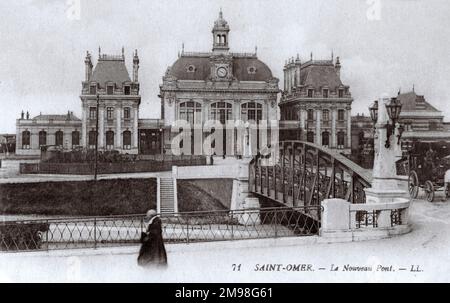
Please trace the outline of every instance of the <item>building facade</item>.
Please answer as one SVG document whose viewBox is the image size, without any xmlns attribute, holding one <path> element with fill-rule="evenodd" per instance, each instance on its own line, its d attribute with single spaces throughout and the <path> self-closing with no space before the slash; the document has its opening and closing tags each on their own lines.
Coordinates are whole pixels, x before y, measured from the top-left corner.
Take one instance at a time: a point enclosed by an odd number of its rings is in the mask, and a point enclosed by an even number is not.
<svg viewBox="0 0 450 303">
<path fill-rule="evenodd" d="M 403 125 L 404 129 L 402 136 L 402 141 L 404 145 L 418 140 L 422 142 L 437 142 L 441 141 L 450 142 L 450 133 L 448 128 L 448 124 L 443 121 L 444 116 L 443 113 L 427 101 L 423 95 L 418 95 L 413 88 L 413 91 L 397 95 L 397 99 L 402 103 L 402 109 L 400 115 L 399 123 Z"/>
<path fill-rule="evenodd" d="M 344 153 L 349 154 L 351 149 L 351 107 L 353 100 L 348 86 L 343 84 L 340 78 L 341 65 L 339 58 L 328 60 L 313 60 L 311 54 L 311 60 L 302 63 L 299 57 L 290 59 L 284 66 L 284 89 L 280 104 L 281 119 L 280 124 L 280 134 L 281 140 L 301 140 L 311 142 L 332 149 L 337 149 Z"/>
<path fill-rule="evenodd" d="M 70 149 L 81 146 L 81 137 L 82 121 L 71 112 L 69 112 L 65 115 L 39 115 L 31 118 L 29 113 L 27 111 L 26 117 L 22 111 L 21 118 L 16 120 L 16 155 L 32 156 L 36 156 L 40 155 L 42 146 L 56 146 L 61 148 Z"/>
<path fill-rule="evenodd" d="M 85 79 L 82 83 L 82 90 L 80 98 L 82 103 L 82 146 L 88 148 L 95 148 L 97 115 L 97 105 L 98 107 L 98 146 L 99 150 L 117 150 L 124 153 L 137 154 L 139 141 L 138 134 L 139 107 L 141 102 L 141 97 L 139 93 L 139 82 L 138 80 L 139 58 L 136 50 L 133 56 L 133 67 L 132 80 L 130 77 L 125 64 L 124 50 L 122 48 L 122 56 L 101 54 L 101 50 L 99 48 L 99 56 L 97 64 L 94 69 L 89 51 L 85 59 Z"/>
<path fill-rule="evenodd" d="M 212 31 L 212 51 L 203 53 L 195 52 L 187 52 L 183 50 L 174 64 L 167 69 L 160 87 L 161 111 L 164 127 L 164 150 L 170 154 L 172 139 L 178 135 L 178 129 L 171 127 L 175 121 L 182 120 L 192 125 L 201 125 L 202 141 L 211 133 L 211 129 L 204 127 L 207 120 L 215 120 L 224 125 L 228 121 L 255 121 L 258 125 L 263 121 L 277 120 L 277 96 L 279 92 L 278 79 L 273 76 L 269 67 L 257 57 L 257 53 L 231 53 L 229 47 L 229 41 L 230 27 L 220 11 L 219 17 L 215 22 Z M 227 133 L 231 130 L 224 130 L 222 150 L 215 150 L 216 154 L 230 154 L 227 145 L 236 143 L 226 139 Z M 194 150 L 191 144 L 193 154 L 198 154 L 198 150 Z M 183 143 L 194 141 L 182 139 Z"/>
</svg>

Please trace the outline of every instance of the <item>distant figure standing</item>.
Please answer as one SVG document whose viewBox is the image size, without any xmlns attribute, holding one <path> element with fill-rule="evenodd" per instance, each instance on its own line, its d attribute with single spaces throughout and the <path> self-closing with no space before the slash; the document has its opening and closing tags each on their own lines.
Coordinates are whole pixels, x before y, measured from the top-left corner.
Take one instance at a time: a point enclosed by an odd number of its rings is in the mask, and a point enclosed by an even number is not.
<svg viewBox="0 0 450 303">
<path fill-rule="evenodd" d="M 148 211 L 144 219 L 144 223 L 148 224 L 146 232 L 141 233 L 141 246 L 138 258 L 138 263 L 140 266 L 149 267 L 153 266 L 156 267 L 165 267 L 167 264 L 167 257 L 166 252 L 163 241 L 162 234 L 162 226 L 161 219 L 157 216 L 157 212 L 153 209 Z"/>
</svg>

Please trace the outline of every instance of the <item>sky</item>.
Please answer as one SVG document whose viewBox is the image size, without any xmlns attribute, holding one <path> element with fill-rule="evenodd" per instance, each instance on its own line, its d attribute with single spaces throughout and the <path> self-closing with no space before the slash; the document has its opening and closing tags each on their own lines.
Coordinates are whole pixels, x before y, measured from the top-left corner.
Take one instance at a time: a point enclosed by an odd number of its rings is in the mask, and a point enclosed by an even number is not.
<svg viewBox="0 0 450 303">
<path fill-rule="evenodd" d="M 31 117 L 40 114 L 63 114 L 70 110 L 81 117 L 81 102 L 79 97 L 84 76 L 84 59 L 87 51 L 91 52 L 96 64 L 99 45 L 105 54 L 119 54 L 124 46 L 128 71 L 132 71 L 132 52 L 137 48 L 140 58 L 141 101 L 140 118 L 160 118 L 159 87 L 166 69 L 175 62 L 184 42 L 185 51 L 210 51 L 212 47 L 211 29 L 220 9 L 231 28 L 229 43 L 232 52 L 253 52 L 257 46 L 258 57 L 270 67 L 275 77 L 280 78 L 280 89 L 283 84 L 283 67 L 285 60 L 299 54 L 303 61 L 308 60 L 312 51 L 314 59 L 330 59 L 332 52 L 342 60 L 341 79 L 349 87 L 354 99 L 351 112 L 368 114 L 367 106 L 383 94 L 395 95 L 400 88 L 402 92 L 412 91 L 413 84 L 417 93 L 425 96 L 428 101 L 444 112 L 446 122 L 450 116 L 449 96 L 450 66 L 450 0 L 321 0 L 317 1 L 285 0 L 132 0 L 128 1 L 110 0 L 20 0 L 0 2 L 0 133 L 14 133 L 16 120 L 22 110 L 30 111 Z"/>
</svg>

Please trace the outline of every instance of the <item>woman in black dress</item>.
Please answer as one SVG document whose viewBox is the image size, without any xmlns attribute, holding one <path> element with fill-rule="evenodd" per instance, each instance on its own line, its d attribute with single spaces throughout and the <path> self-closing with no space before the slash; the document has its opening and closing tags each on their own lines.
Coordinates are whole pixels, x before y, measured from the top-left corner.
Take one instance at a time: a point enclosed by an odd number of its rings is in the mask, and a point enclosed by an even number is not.
<svg viewBox="0 0 450 303">
<path fill-rule="evenodd" d="M 167 264 L 167 257 L 162 236 L 162 226 L 161 219 L 157 216 L 157 212 L 153 209 L 148 211 L 143 221 L 148 224 L 147 231 L 141 234 L 141 246 L 138 258 L 138 265 L 148 267 L 154 266 L 159 267 L 165 267 Z"/>
</svg>

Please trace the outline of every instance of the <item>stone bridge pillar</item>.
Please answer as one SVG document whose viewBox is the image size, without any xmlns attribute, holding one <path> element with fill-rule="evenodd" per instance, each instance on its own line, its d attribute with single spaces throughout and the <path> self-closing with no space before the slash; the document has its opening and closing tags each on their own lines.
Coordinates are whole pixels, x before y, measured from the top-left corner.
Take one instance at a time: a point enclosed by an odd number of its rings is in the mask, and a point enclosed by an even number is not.
<svg viewBox="0 0 450 303">
<path fill-rule="evenodd" d="M 398 176 L 396 170 L 396 161 L 400 159 L 401 155 L 401 146 L 397 144 L 398 124 L 396 125 L 394 134 L 390 138 L 390 147 L 386 149 L 385 144 L 387 137 L 387 131 L 386 124 L 389 123 L 389 117 L 385 105 L 389 102 L 389 98 L 384 97 L 379 99 L 378 104 L 378 119 L 376 125 L 376 131 L 374 143 L 375 155 L 374 160 L 372 188 L 365 188 L 366 196 L 366 203 L 388 203 L 393 202 L 398 198 L 409 198 L 407 188 L 407 177 Z"/>
</svg>

